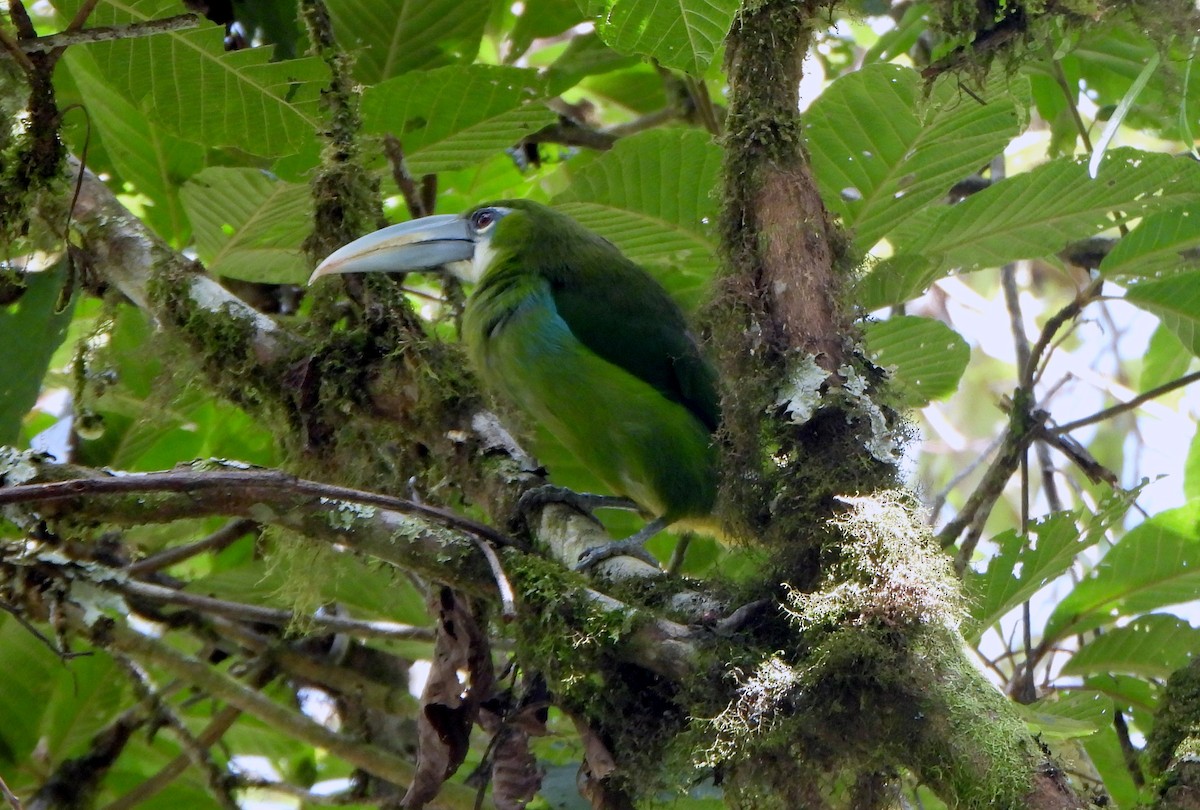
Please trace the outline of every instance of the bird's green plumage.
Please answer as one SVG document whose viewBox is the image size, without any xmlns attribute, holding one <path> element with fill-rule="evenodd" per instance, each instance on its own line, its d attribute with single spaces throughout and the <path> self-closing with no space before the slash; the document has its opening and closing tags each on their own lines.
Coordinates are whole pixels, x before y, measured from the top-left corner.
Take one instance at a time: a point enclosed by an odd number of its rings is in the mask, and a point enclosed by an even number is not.
<svg viewBox="0 0 1200 810">
<path fill-rule="evenodd" d="M 473 362 L 488 385 L 523 407 L 615 492 L 627 496 L 668 523 L 686 519 L 696 523 L 711 515 L 716 495 L 716 457 L 711 435 L 720 419 L 713 371 L 702 357 L 680 311 L 660 285 L 610 243 L 557 212 L 530 201 L 512 200 L 488 204 L 510 212 L 497 222 L 488 246 L 492 258 L 468 301 L 463 320 L 464 337 Z"/>
<path fill-rule="evenodd" d="M 632 548 L 663 525 L 681 521 L 709 530 L 717 489 L 717 459 L 711 436 L 720 421 L 714 372 L 700 354 L 678 307 L 656 281 L 609 242 L 546 206 L 523 200 L 505 200 L 482 206 L 460 217 L 439 215 L 390 226 L 334 251 L 314 272 L 313 279 L 329 273 L 399 271 L 442 265 L 476 283 L 463 312 L 463 334 L 471 359 L 487 386 L 525 409 L 617 494 L 627 496 L 657 519 L 620 546 Z"/>
</svg>

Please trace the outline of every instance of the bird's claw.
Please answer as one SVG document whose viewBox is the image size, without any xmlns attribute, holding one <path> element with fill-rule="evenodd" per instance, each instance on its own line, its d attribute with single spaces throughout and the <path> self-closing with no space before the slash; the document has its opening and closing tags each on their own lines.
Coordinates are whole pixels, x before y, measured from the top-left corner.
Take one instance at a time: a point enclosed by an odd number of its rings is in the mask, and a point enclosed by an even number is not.
<svg viewBox="0 0 1200 810">
<path fill-rule="evenodd" d="M 572 568 L 576 571 L 585 571 L 606 560 L 619 556 L 630 556 L 656 568 L 661 568 L 658 560 L 646 550 L 642 541 L 631 542 L 626 540 L 588 548 L 580 555 L 578 560 Z"/>
</svg>

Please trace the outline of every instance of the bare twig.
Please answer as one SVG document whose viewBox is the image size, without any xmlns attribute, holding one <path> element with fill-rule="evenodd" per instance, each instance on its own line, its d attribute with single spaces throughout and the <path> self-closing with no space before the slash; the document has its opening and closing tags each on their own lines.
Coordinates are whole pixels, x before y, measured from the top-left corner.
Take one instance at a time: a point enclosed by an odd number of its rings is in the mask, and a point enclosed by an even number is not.
<svg viewBox="0 0 1200 810">
<path fill-rule="evenodd" d="M 253 521 L 245 519 L 236 519 L 204 538 L 193 543 L 167 549 L 126 566 L 125 572 L 137 578 L 173 565 L 208 551 L 219 552 L 247 533 L 255 529 L 257 525 Z"/>
<path fill-rule="evenodd" d="M 1123 711 L 1115 709 L 1113 720 L 1114 727 L 1120 746 L 1126 767 L 1133 783 L 1139 790 L 1145 786 L 1146 782 L 1141 763 L 1141 753 L 1132 742 Z"/>
<path fill-rule="evenodd" d="M 22 627 L 50 650 L 62 661 L 77 657 L 90 656 L 91 652 L 74 652 L 60 649 L 58 645 L 43 634 L 31 623 L 25 617 L 20 609 L 0 599 L 0 610 L 3 610 L 13 617 Z"/>
<path fill-rule="evenodd" d="M 418 188 L 417 183 L 408 170 L 407 164 L 401 142 L 395 135 L 388 133 L 383 140 L 384 151 L 391 166 L 392 176 L 404 199 L 411 218 L 418 218 L 426 216 L 433 212 L 425 207 L 423 196 Z"/>
<path fill-rule="evenodd" d="M 1055 80 L 1063 92 L 1080 138 L 1087 152 L 1092 153 L 1093 149 L 1088 130 L 1081 117 L 1077 107 L 1078 89 L 1072 90 L 1060 63 L 1057 59 L 1051 59 L 1052 72 Z"/>
<path fill-rule="evenodd" d="M 356 620 L 329 613 L 320 612 L 309 616 L 299 617 L 291 611 L 223 600 L 143 582 L 127 581 L 113 581 L 105 583 L 127 595 L 159 603 L 176 605 L 214 615 L 240 620 L 282 626 L 288 626 L 300 620 L 327 631 L 345 633 L 359 637 L 417 641 L 433 641 L 433 629 L 385 621 Z"/>
<path fill-rule="evenodd" d="M 380 778 L 399 784 L 406 784 L 413 778 L 414 768 L 408 761 L 376 746 L 363 743 L 331 730 L 275 701 L 228 675 L 191 656 L 185 655 L 168 644 L 141 634 L 118 622 L 108 622 L 97 634 L 97 640 L 109 648 L 158 667 L 170 674 L 192 683 L 214 697 L 240 709 L 279 731 L 308 744 L 324 748 L 347 762 Z M 74 609 L 70 620 L 81 630 L 88 629 L 81 609 Z M 446 785 L 444 795 L 449 801 L 455 794 L 452 785 Z"/>
<path fill-rule="evenodd" d="M 14 40 L 4 28 L 0 27 L 0 46 L 2 50 L 0 54 L 6 55 L 16 61 L 27 76 L 31 76 L 36 73 L 37 69 L 23 50 L 21 44 L 18 40 Z"/>
<path fill-rule="evenodd" d="M 147 673 L 135 662 L 122 655 L 115 655 L 114 658 L 128 676 L 138 697 L 151 711 L 155 719 L 172 731 L 193 763 L 205 773 L 210 789 L 220 805 L 227 810 L 239 810 L 238 804 L 230 793 L 224 769 L 217 765 L 208 750 L 210 746 L 203 745 L 191 732 L 183 721 L 168 707 Z"/>
<path fill-rule="evenodd" d="M 77 30 L 69 28 L 62 32 L 19 41 L 18 48 L 24 53 L 50 52 L 73 45 L 141 37 L 198 27 L 200 18 L 195 13 L 186 13 L 170 17 L 121 26 L 104 26 Z"/>
<path fill-rule="evenodd" d="M 1099 411 L 1091 415 L 1060 426 L 1056 426 L 1048 429 L 1051 433 L 1058 434 L 1067 433 L 1078 428 L 1095 423 L 1134 409 L 1142 404 L 1172 391 L 1200 380 L 1200 372 L 1195 372 L 1154 388 L 1129 400 Z"/>
<path fill-rule="evenodd" d="M 312 805 L 325 806 L 340 806 L 363 803 L 365 798 L 350 790 L 327 794 L 318 794 L 287 782 L 242 775 L 236 775 L 232 777 L 233 784 L 240 790 L 260 790 L 278 793 L 300 799 L 303 807 Z"/>
<path fill-rule="evenodd" d="M 81 29 L 92 12 L 98 4 L 99 0 L 84 0 L 70 22 L 65 30 L 70 31 L 77 31 Z"/>
<path fill-rule="evenodd" d="M 23 810 L 21 802 L 17 796 L 11 791 L 1 776 L 0 779 L 0 793 L 8 803 L 13 810 Z"/>
<path fill-rule="evenodd" d="M 156 795 L 187 770 L 192 763 L 191 758 L 186 752 L 178 756 L 156 773 L 138 784 L 131 790 L 105 806 L 102 810 L 128 810 Z M 227 706 L 218 711 L 210 722 L 196 737 L 197 744 L 207 748 L 215 745 L 241 715 L 241 710 L 234 707 Z M 257 686 L 265 685 L 269 678 L 256 675 L 261 681 Z"/>
</svg>

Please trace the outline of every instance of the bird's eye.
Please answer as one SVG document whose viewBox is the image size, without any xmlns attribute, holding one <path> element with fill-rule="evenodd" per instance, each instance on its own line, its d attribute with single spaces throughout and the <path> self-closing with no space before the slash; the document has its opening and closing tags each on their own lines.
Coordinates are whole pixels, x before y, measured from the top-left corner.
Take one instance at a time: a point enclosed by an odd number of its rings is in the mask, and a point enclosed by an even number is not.
<svg viewBox="0 0 1200 810">
<path fill-rule="evenodd" d="M 474 212 L 471 216 L 471 223 L 474 230 L 481 232 L 486 230 L 493 225 L 497 218 L 495 210 L 486 208 Z"/>
</svg>

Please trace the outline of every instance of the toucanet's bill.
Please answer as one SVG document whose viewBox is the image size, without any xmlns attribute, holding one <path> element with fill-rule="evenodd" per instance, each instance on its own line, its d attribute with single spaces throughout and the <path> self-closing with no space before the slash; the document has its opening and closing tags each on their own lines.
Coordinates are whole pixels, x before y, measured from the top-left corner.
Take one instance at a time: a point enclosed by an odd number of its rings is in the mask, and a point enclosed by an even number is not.
<svg viewBox="0 0 1200 810">
<path fill-rule="evenodd" d="M 333 273 L 397 272 L 442 268 L 474 286 L 464 309 L 462 335 L 472 362 L 487 386 L 526 410 L 616 494 L 629 498 L 655 518 L 636 534 L 595 557 L 640 551 L 645 539 L 673 523 L 708 531 L 716 527 L 712 517 L 717 487 L 717 456 L 712 437 L 720 418 L 714 371 L 702 356 L 680 310 L 659 283 L 610 243 L 561 213 L 529 200 L 508 200 L 482 205 L 462 215 L 431 216 L 384 228 L 340 248 L 319 265 L 310 280 Z"/>
</svg>

